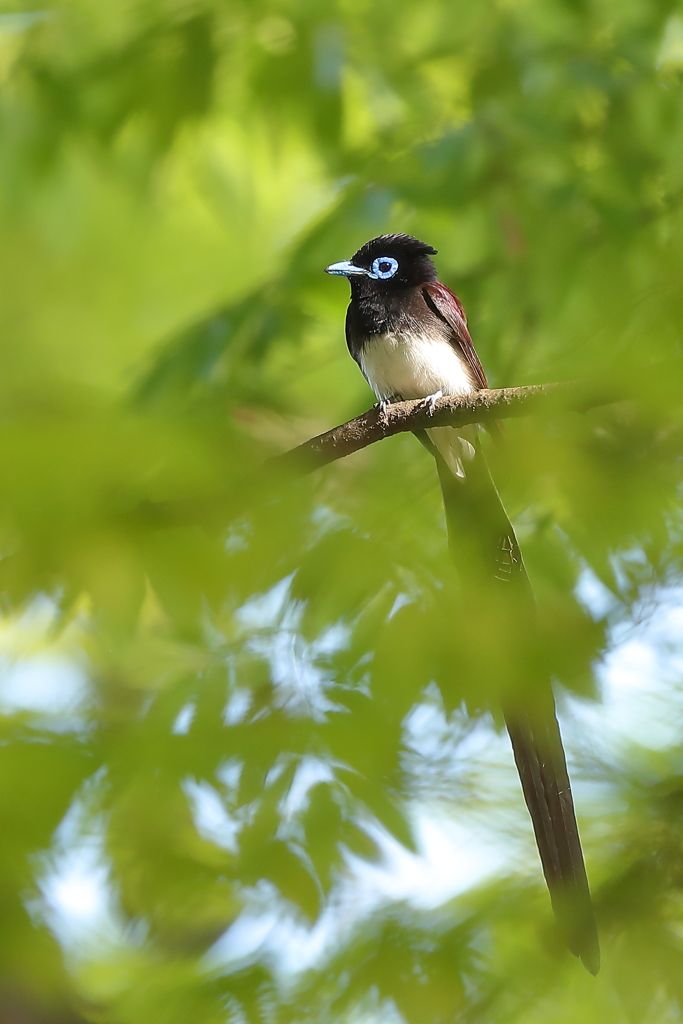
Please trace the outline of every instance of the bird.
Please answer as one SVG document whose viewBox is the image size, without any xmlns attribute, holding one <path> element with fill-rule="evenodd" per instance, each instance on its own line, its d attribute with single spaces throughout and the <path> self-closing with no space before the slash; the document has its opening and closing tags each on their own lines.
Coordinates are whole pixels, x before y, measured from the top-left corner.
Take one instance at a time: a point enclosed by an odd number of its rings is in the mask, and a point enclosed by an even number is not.
<svg viewBox="0 0 683 1024">
<path fill-rule="evenodd" d="M 487 378 L 472 341 L 464 308 L 456 294 L 440 281 L 432 258 L 438 250 L 409 234 L 399 233 L 377 236 L 360 247 L 351 259 L 327 265 L 324 272 L 349 279 L 351 298 L 346 317 L 346 337 L 348 349 L 377 398 L 381 416 L 392 402 L 421 399 L 432 413 L 439 397 L 470 394 L 488 387 Z M 503 686 L 503 712 L 552 905 L 569 949 L 594 976 L 600 968 L 599 939 L 549 673 L 522 660 L 520 669 L 536 673 L 533 679 L 514 680 L 514 686 Z M 486 617 L 488 604 L 504 611 L 512 626 L 506 637 L 518 629 L 531 636 L 535 628 L 535 601 L 517 537 L 486 464 L 476 425 L 458 428 L 440 425 L 415 434 L 436 460 L 448 528 L 449 545 L 465 583 L 473 581 L 472 591 L 480 596 L 475 613 Z M 511 663 L 510 678 L 514 679 L 516 669 Z"/>
</svg>

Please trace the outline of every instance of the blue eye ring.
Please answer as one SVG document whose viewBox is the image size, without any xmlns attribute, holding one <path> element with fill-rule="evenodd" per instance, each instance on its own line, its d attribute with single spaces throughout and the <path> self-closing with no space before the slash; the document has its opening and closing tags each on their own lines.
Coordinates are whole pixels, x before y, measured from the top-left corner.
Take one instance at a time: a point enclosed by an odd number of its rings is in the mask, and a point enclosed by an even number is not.
<svg viewBox="0 0 683 1024">
<path fill-rule="evenodd" d="M 380 279 L 384 280 L 392 278 L 396 273 L 398 269 L 398 262 L 395 258 L 388 257 L 380 257 L 375 259 L 372 264 L 372 268 L 373 276 Z M 379 269 L 388 264 L 390 269 Z"/>
</svg>

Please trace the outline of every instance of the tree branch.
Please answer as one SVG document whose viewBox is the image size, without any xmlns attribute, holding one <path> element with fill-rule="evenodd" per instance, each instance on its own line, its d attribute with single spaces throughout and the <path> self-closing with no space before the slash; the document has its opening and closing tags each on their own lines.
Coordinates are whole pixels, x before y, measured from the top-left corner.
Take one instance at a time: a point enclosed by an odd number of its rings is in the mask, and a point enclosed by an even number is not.
<svg viewBox="0 0 683 1024">
<path fill-rule="evenodd" d="M 295 448 L 267 460 L 267 466 L 298 475 L 304 475 L 394 434 L 441 426 L 461 426 L 526 415 L 551 408 L 579 412 L 618 400 L 616 395 L 588 391 L 585 385 L 573 382 L 482 390 L 463 396 L 446 396 L 436 401 L 431 415 L 421 399 L 391 404 L 383 416 L 377 406 L 355 418 L 307 441 Z"/>
</svg>

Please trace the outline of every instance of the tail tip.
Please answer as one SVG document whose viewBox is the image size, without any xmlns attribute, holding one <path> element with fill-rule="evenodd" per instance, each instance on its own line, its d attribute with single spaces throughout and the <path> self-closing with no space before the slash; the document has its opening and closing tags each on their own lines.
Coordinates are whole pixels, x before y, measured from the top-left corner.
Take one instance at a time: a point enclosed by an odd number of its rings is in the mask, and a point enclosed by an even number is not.
<svg viewBox="0 0 683 1024">
<path fill-rule="evenodd" d="M 597 935 L 588 938 L 584 937 L 582 942 L 570 950 L 579 958 L 583 965 L 590 974 L 595 977 L 599 973 L 601 965 L 601 956 L 600 947 Z"/>
<path fill-rule="evenodd" d="M 599 973 L 601 965 L 600 951 L 597 949 L 588 952 L 584 951 L 580 957 L 581 961 L 588 972 L 595 977 Z"/>
</svg>

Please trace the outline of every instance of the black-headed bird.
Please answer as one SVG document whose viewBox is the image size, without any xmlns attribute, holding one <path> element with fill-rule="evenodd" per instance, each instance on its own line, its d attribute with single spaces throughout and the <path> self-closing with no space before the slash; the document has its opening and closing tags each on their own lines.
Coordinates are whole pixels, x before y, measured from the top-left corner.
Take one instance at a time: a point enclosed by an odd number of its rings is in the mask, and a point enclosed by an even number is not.
<svg viewBox="0 0 683 1024">
<path fill-rule="evenodd" d="M 326 273 L 347 277 L 352 290 L 346 320 L 346 337 L 349 350 L 384 409 L 391 402 L 422 398 L 430 410 L 441 395 L 464 395 L 489 386 L 469 333 L 465 313 L 457 296 L 439 280 L 432 258 L 437 250 L 408 234 L 390 234 L 371 239 L 350 260 L 328 265 Z M 520 681 L 512 664 L 507 671 L 510 680 L 502 684 L 504 714 L 554 910 L 571 950 L 594 975 L 600 964 L 599 942 L 562 743 L 549 679 L 542 667 L 531 670 L 537 678 Z M 535 633 L 534 601 L 517 539 L 486 465 L 474 425 L 462 428 L 438 426 L 417 434 L 435 458 L 444 499 L 450 546 L 459 567 L 465 589 L 471 581 L 474 607 L 486 619 L 488 602 L 505 615 L 514 629 Z M 518 668 L 528 672 L 533 657 Z"/>
</svg>

